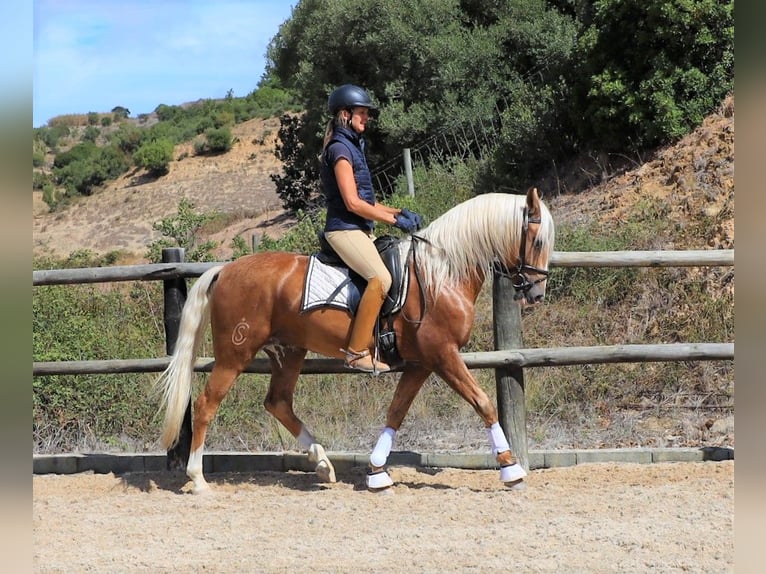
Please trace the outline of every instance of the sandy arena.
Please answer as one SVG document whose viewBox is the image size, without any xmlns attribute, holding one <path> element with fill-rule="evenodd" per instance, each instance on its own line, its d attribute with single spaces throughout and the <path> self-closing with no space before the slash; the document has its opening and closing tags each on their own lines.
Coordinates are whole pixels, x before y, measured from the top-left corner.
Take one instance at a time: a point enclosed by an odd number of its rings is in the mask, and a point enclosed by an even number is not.
<svg viewBox="0 0 766 574">
<path fill-rule="evenodd" d="M 509 491 L 499 482 L 497 471 L 390 467 L 396 485 L 384 493 L 371 493 L 365 489 L 363 468 L 339 474 L 336 484 L 319 484 L 312 472 L 267 472 L 207 475 L 214 492 L 206 496 L 190 495 L 190 484 L 180 473 L 37 475 L 33 477 L 34 572 L 47 573 L 96 572 L 315 573 L 388 572 L 569 572 L 574 573 L 639 572 L 732 573 L 734 561 L 734 461 L 637 464 L 600 463 L 531 471 L 525 491 Z"/>
</svg>

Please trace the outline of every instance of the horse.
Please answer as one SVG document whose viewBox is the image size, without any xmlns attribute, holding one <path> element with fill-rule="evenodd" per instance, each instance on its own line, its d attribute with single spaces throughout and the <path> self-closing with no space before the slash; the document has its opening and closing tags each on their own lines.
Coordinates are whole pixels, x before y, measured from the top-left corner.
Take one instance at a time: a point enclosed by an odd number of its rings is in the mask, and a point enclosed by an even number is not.
<svg viewBox="0 0 766 574">
<path fill-rule="evenodd" d="M 527 473 L 515 458 L 500 424 L 496 407 L 475 380 L 459 353 L 467 342 L 473 326 L 476 300 L 487 277 L 495 270 L 510 278 L 520 305 L 532 305 L 543 301 L 555 234 L 552 216 L 534 187 L 525 194 L 482 193 L 452 207 L 421 230 L 401 239 L 398 248 L 413 280 L 408 282 L 406 299 L 392 318 L 396 344 L 402 362 L 401 374 L 387 412 L 386 423 L 370 455 L 366 481 L 369 491 L 383 490 L 394 484 L 385 466 L 397 432 L 418 392 L 432 372 L 474 408 L 486 427 L 490 446 L 500 469 L 500 480 L 508 486 L 520 486 Z M 184 304 L 175 348 L 168 365 L 155 383 L 164 417 L 160 442 L 171 457 L 171 449 L 178 449 L 182 425 L 189 425 L 194 363 L 201 339 L 210 323 L 215 364 L 203 390 L 194 401 L 190 443 L 179 456 L 196 494 L 210 489 L 203 475 L 203 452 L 207 429 L 231 386 L 260 350 L 267 354 L 272 376 L 263 405 L 296 439 L 322 482 L 335 482 L 335 470 L 324 449 L 293 410 L 294 391 L 308 350 L 332 358 L 343 358 L 353 316 L 348 311 L 326 306 L 303 312 L 300 308 L 309 255 L 276 251 L 251 254 L 208 269 L 195 281 Z M 375 352 L 375 343 L 371 332 L 369 350 Z"/>
</svg>

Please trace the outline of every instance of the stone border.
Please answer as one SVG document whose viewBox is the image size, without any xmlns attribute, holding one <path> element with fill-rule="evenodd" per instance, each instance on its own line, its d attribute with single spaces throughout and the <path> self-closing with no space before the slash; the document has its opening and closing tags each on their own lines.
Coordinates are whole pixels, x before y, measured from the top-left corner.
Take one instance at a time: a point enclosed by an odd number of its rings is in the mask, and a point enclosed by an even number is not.
<svg viewBox="0 0 766 574">
<path fill-rule="evenodd" d="M 699 448 L 646 448 L 575 450 L 529 450 L 529 465 L 531 470 L 572 466 L 585 463 L 603 463 L 608 462 L 635 463 L 686 462 L 722 461 L 734 459 L 734 449 L 725 447 L 703 447 Z M 166 453 L 119 454 L 91 453 L 85 454 L 33 455 L 33 474 L 72 474 L 84 472 L 123 474 L 133 472 L 154 472 L 166 470 Z M 291 452 L 238 453 L 210 451 L 204 454 L 203 469 L 205 473 L 271 471 L 314 471 L 305 453 Z M 419 453 L 411 451 L 392 451 L 387 462 L 391 466 L 436 467 L 482 470 L 499 468 L 493 456 L 485 453 Z M 339 473 L 357 467 L 367 467 L 369 460 L 369 454 L 341 452 L 329 452 L 328 456 Z"/>
</svg>

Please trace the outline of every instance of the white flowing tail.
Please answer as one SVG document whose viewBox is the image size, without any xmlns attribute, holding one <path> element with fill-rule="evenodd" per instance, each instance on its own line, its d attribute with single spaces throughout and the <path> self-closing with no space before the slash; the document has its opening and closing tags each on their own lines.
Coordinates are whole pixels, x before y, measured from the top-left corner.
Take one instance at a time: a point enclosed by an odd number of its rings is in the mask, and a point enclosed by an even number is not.
<svg viewBox="0 0 766 574">
<path fill-rule="evenodd" d="M 215 266 L 202 274 L 191 289 L 182 312 L 180 327 L 173 355 L 169 364 L 155 384 L 156 388 L 162 399 L 160 409 L 165 409 L 163 429 L 160 441 L 164 449 L 171 449 L 178 440 L 184 415 L 191 397 L 193 369 L 197 351 L 209 317 L 209 288 L 223 266 Z"/>
</svg>

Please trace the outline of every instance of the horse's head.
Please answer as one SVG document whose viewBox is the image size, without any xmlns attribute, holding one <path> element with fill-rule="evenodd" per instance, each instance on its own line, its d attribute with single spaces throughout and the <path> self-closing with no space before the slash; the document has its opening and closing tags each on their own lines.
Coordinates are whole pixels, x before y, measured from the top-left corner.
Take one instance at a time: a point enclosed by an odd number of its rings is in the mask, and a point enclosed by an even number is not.
<svg viewBox="0 0 766 574">
<path fill-rule="evenodd" d="M 530 188 L 527 192 L 523 215 L 519 253 L 516 265 L 511 269 L 509 274 L 516 292 L 514 298 L 528 304 L 540 303 L 544 298 L 547 282 L 549 258 L 553 250 L 554 234 L 554 227 L 552 219 L 547 208 L 540 199 L 536 188 Z"/>
</svg>

